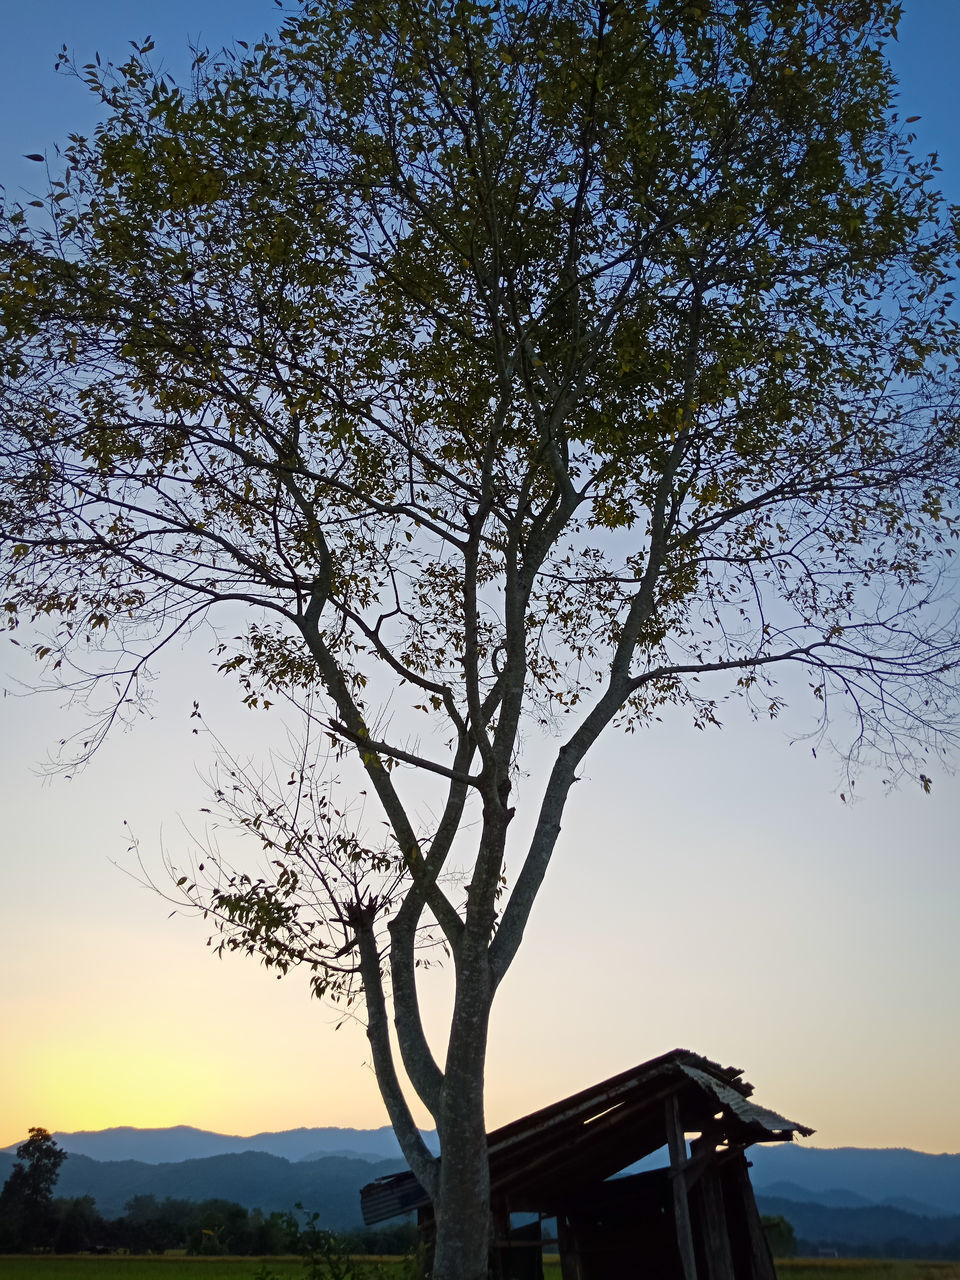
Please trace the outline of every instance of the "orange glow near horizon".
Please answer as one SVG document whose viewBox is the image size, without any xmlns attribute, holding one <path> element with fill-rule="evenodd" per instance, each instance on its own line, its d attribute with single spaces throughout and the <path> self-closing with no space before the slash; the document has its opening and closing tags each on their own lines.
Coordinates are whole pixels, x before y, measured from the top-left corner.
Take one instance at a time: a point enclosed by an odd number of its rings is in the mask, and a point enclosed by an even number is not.
<svg viewBox="0 0 960 1280">
<path fill-rule="evenodd" d="M 265 1098 L 263 1065 L 254 1054 L 245 1055 L 251 1077 L 262 1083 L 248 1092 L 240 1079 L 228 1075 L 222 1047 L 201 1046 L 188 1058 L 180 1044 L 119 1043 L 112 1047 L 92 1036 L 84 1043 L 38 1045 L 16 1064 L 15 1074 L 0 1066 L 0 1148 L 22 1140 L 30 1126 L 40 1125 L 52 1131 L 69 1132 L 117 1127 L 160 1128 L 182 1125 L 242 1136 L 304 1126 L 341 1125 L 351 1127 L 378 1127 L 376 1099 L 363 1096 L 373 1091 L 362 1088 L 368 1073 L 354 1069 L 351 1073 L 360 1086 L 352 1106 L 348 1080 L 326 1076 L 327 1105 L 305 1118 L 303 1104 L 306 1082 L 301 1071 L 290 1071 L 285 1082 L 290 1094 Z"/>
<path fill-rule="evenodd" d="M 167 1012 L 155 1007 L 156 1025 L 109 1029 L 105 1022 L 84 1032 L 74 1025 L 66 1035 L 50 1026 L 33 1025 L 29 1046 L 4 1055 L 0 1065 L 0 1149 L 22 1141 L 31 1125 L 67 1132 L 115 1127 L 160 1128 L 182 1125 L 239 1136 L 304 1127 L 377 1128 L 387 1122 L 365 1054 L 365 1038 L 359 1025 L 348 1026 L 331 1041 L 329 1026 L 319 1017 L 312 1032 L 308 1019 L 316 1011 L 291 984 L 272 984 L 260 970 L 251 995 L 271 998 L 272 1018 L 259 1000 L 243 1001 L 251 1017 L 261 1018 L 269 1033 L 255 1040 L 235 1025 L 216 1038 L 203 1037 L 189 1023 L 175 1034 L 162 1026 Z M 936 1109 L 936 1096 L 951 1087 L 949 1061 L 939 1069 L 933 1056 L 926 1061 L 930 1101 L 916 1094 L 900 1116 L 891 1107 L 888 1078 L 866 1078 L 851 1060 L 839 1061 L 824 1041 L 816 1071 L 784 1069 L 769 1045 L 742 1043 L 743 1054 L 723 1054 L 718 1035 L 706 1035 L 698 1045 L 661 1008 L 651 1019 L 660 1052 L 682 1043 L 709 1052 L 744 1066 L 759 1101 L 817 1129 L 804 1146 L 905 1146 L 935 1153 L 960 1150 L 960 1117 L 951 1121 Z M 508 1064 L 519 1046 L 515 1034 L 492 1039 L 488 1092 L 488 1126 L 493 1128 L 631 1065 L 624 1046 L 596 1068 L 582 1038 L 562 1062 L 548 1056 L 536 1075 L 512 1076 Z M 530 1039 L 548 1044 L 549 1027 L 531 1016 Z M 276 1016 L 276 1001 L 300 1012 L 300 1020 Z M 224 968 L 211 964 L 207 976 L 223 985 Z M 237 966 L 237 978 L 257 978 L 258 971 Z M 515 1027 L 515 1011 L 506 1009 L 505 1018 Z M 423 1127 L 433 1127 L 426 1114 L 417 1117 Z"/>
<path fill-rule="evenodd" d="M 363 1029 L 351 1021 L 334 1035 L 331 1012 L 310 999 L 297 979 L 278 982 L 255 964 L 211 959 L 188 930 L 155 935 L 145 947 L 132 929 L 85 938 L 85 955 L 72 957 L 79 977 L 74 991 L 57 956 L 42 956 L 19 972 L 19 994 L 8 1003 L 10 1023 L 17 1030 L 0 1057 L 0 1148 L 22 1140 L 31 1125 L 65 1132 L 123 1126 L 147 1128 L 184 1125 L 240 1135 L 307 1126 L 377 1127 L 386 1122 L 372 1073 L 366 1065 L 367 1047 Z M 97 971 L 110 975 L 95 999 L 83 998 L 82 975 Z M 62 1002 L 54 1017 L 44 1011 L 43 995 L 58 989 Z M 125 957 L 121 967 L 112 962 L 117 953 Z"/>
<path fill-rule="evenodd" d="M 198 1129 L 243 1137 L 304 1127 L 380 1128 L 386 1121 L 375 1098 L 365 1100 L 373 1106 L 343 1107 L 347 1099 L 341 1095 L 326 1113 L 305 1117 L 296 1105 L 272 1107 L 261 1098 L 215 1097 L 211 1088 L 191 1096 L 188 1074 L 171 1056 L 129 1048 L 93 1058 L 85 1047 L 74 1050 L 65 1049 L 57 1070 L 36 1061 L 11 1094 L 0 1070 L 0 1088 L 4 1088 L 4 1102 L 0 1111 L 0 1150 L 25 1140 L 29 1127 L 39 1125 L 52 1131 L 74 1132 L 126 1127 L 149 1129 L 189 1125 Z M 934 1153 L 956 1152 L 960 1145 L 933 1117 L 890 1129 L 888 1114 L 883 1128 L 851 1126 L 826 1090 L 817 1099 L 812 1092 L 800 1112 L 796 1106 L 789 1109 L 803 1120 L 820 1121 L 814 1136 L 802 1143 L 806 1146 L 906 1147 Z M 509 1114 L 489 1116 L 491 1129 L 524 1112 L 512 1109 Z M 776 1106 L 780 1099 L 758 1090 L 758 1101 Z M 539 1106 L 557 1100 L 553 1092 L 536 1100 Z M 877 1098 L 877 1110 L 888 1104 Z M 423 1116 L 424 1127 L 432 1127 Z"/>
</svg>

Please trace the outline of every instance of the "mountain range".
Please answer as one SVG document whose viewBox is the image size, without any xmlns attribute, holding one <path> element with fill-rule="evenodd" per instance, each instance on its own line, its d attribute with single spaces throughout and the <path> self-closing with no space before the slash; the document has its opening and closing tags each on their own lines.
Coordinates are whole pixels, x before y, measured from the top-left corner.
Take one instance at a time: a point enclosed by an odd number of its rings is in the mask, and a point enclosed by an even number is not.
<svg viewBox="0 0 960 1280">
<path fill-rule="evenodd" d="M 930 1217 L 908 1212 L 888 1205 L 872 1205 L 857 1207 L 840 1207 L 769 1196 L 758 1190 L 757 1203 L 761 1214 L 786 1218 L 791 1224 L 798 1240 L 814 1247 L 826 1245 L 842 1246 L 846 1252 L 900 1256 L 931 1256 L 960 1257 L 960 1215 Z"/>
<path fill-rule="evenodd" d="M 131 1160 L 151 1164 L 169 1163 L 251 1151 L 261 1152 L 291 1161 L 313 1160 L 328 1156 L 341 1156 L 367 1160 L 403 1159 L 392 1128 L 360 1129 L 331 1127 L 301 1128 L 278 1132 L 263 1132 L 248 1136 L 227 1135 L 182 1125 L 173 1127 L 146 1129 L 123 1126 L 96 1131 L 56 1132 L 52 1135 L 60 1147 L 69 1153 L 101 1161 Z M 435 1151 L 439 1150 L 435 1131 L 421 1131 L 428 1146 Z M 13 1153 L 18 1143 L 1 1150 Z"/>
<path fill-rule="evenodd" d="M 819 1148 L 793 1143 L 769 1146 L 755 1145 L 748 1153 L 753 1184 L 758 1193 L 778 1194 L 797 1201 L 809 1200 L 853 1209 L 879 1203 L 926 1215 L 960 1215 L 960 1154 L 931 1154 L 900 1148 Z M 782 1187 L 783 1182 L 789 1184 L 789 1192 Z M 836 1198 L 845 1194 L 846 1200 Z"/>
<path fill-rule="evenodd" d="M 338 1231 L 361 1226 L 360 1188 L 375 1178 L 404 1169 L 404 1161 L 397 1159 L 375 1162 L 355 1157 L 329 1156 L 310 1161 L 294 1161 L 262 1152 L 248 1151 L 166 1163 L 149 1163 L 131 1160 L 98 1161 L 84 1155 L 70 1154 L 62 1164 L 54 1195 L 64 1197 L 93 1196 L 100 1213 L 107 1218 L 119 1217 L 134 1197 L 147 1196 L 196 1201 L 223 1199 L 268 1212 L 292 1210 L 297 1203 L 318 1214 L 321 1226 Z M 16 1157 L 0 1152 L 0 1185 L 8 1175 Z"/>
<path fill-rule="evenodd" d="M 67 1153 L 55 1192 L 61 1196 L 92 1195 L 104 1216 L 118 1217 L 130 1199 L 138 1195 L 196 1200 L 223 1198 L 266 1211 L 290 1209 L 298 1202 L 320 1214 L 323 1225 L 341 1230 L 360 1225 L 359 1190 L 365 1183 L 405 1167 L 392 1129 L 306 1128 L 241 1137 L 180 1126 L 168 1129 L 141 1130 L 129 1127 L 53 1135 Z M 960 1250 L 960 1154 L 935 1155 L 906 1149 L 824 1148 L 782 1144 L 750 1148 L 751 1174 L 761 1213 L 786 1216 L 802 1241 L 882 1249 L 893 1240 L 928 1249 Z M 15 1144 L 0 1154 L 0 1185 L 6 1179 L 14 1161 Z M 423 1131 L 429 1147 L 437 1150 L 436 1132 Z"/>
</svg>

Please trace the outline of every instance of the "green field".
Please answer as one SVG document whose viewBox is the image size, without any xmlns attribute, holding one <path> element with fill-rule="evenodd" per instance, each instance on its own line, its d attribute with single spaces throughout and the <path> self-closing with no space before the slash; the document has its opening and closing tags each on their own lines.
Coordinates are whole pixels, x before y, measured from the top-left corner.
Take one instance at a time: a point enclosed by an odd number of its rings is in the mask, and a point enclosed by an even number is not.
<svg viewBox="0 0 960 1280">
<path fill-rule="evenodd" d="M 301 1258 L 199 1258 L 109 1255 L 104 1257 L 88 1256 L 32 1256 L 0 1257 L 0 1276 L 5 1280 L 138 1280 L 142 1277 L 146 1280 L 252 1280 L 264 1266 L 273 1274 L 288 1280 L 301 1280 L 304 1271 Z"/>
<path fill-rule="evenodd" d="M 302 1280 L 304 1268 L 301 1258 L 194 1258 L 158 1256 L 67 1256 L 0 1256 L 0 1276 L 5 1280 L 141 1280 L 229 1280 L 252 1280 L 266 1268 L 269 1273 L 285 1280 Z"/>
<path fill-rule="evenodd" d="M 168 1280 L 254 1280 L 258 1273 L 267 1272 L 284 1280 L 303 1280 L 303 1264 L 300 1258 L 199 1258 L 113 1255 L 108 1257 L 68 1256 L 0 1257 L 0 1276 L 5 1280 Z M 790 1259 L 777 1264 L 780 1280 L 960 1280 L 960 1262 L 831 1259 L 827 1260 Z M 381 1259 L 364 1266 L 369 1280 L 389 1277 L 391 1269 L 399 1269 L 400 1260 Z M 544 1280 L 560 1280 L 559 1264 L 547 1263 Z"/>
<path fill-rule="evenodd" d="M 783 1280 L 872 1280 L 960 1280 L 960 1262 L 886 1260 L 882 1259 L 830 1259 L 824 1260 L 790 1259 L 777 1262 L 778 1275 Z"/>
</svg>

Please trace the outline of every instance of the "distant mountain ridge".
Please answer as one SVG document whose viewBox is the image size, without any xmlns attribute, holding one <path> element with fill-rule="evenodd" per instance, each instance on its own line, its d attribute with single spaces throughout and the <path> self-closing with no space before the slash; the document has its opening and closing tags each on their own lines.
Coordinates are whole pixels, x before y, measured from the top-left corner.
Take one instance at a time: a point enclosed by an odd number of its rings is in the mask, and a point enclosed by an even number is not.
<svg viewBox="0 0 960 1280">
<path fill-rule="evenodd" d="M 873 1202 L 858 1193 L 842 1188 L 832 1188 L 825 1192 L 819 1193 L 789 1181 L 780 1181 L 762 1185 L 762 1192 L 765 1196 L 791 1200 L 800 1203 L 817 1203 L 838 1208 L 854 1208 L 869 1207 Z M 923 1209 L 917 1208 L 915 1212 L 923 1212 Z"/>
<path fill-rule="evenodd" d="M 930 1154 L 903 1148 L 817 1148 L 795 1142 L 773 1146 L 757 1145 L 750 1149 L 751 1177 L 757 1192 L 799 1203 L 817 1203 L 838 1208 L 864 1208 L 883 1203 L 919 1215 L 960 1215 L 960 1154 Z M 259 1152 L 293 1162 L 312 1162 L 333 1157 L 371 1162 L 391 1160 L 402 1166 L 403 1157 L 392 1128 L 303 1127 L 284 1131 L 265 1131 L 248 1136 L 230 1135 L 183 1125 L 166 1128 L 144 1129 L 126 1126 L 94 1131 L 56 1132 L 53 1137 L 66 1152 L 101 1162 L 131 1161 L 162 1166 L 247 1152 Z M 433 1151 L 439 1150 L 436 1131 L 423 1130 L 424 1140 Z M 18 1143 L 4 1149 L 13 1153 Z"/>
<path fill-rule="evenodd" d="M 943 1210 L 908 1196 L 897 1196 L 878 1202 L 843 1188 L 832 1188 L 826 1191 L 818 1192 L 788 1181 L 765 1183 L 756 1189 L 758 1194 L 803 1204 L 808 1203 L 834 1208 L 855 1209 L 882 1206 L 895 1208 L 911 1214 L 929 1218 L 951 1216 Z"/>
<path fill-rule="evenodd" d="M 757 1194 L 769 1194 L 768 1188 L 790 1184 L 788 1198 L 798 1203 L 804 1200 L 841 1207 L 856 1208 L 853 1198 L 841 1205 L 835 1197 L 844 1193 L 862 1198 L 864 1205 L 891 1205 L 911 1212 L 932 1215 L 960 1215 L 960 1154 L 931 1154 L 903 1148 L 819 1148 L 791 1143 L 768 1147 L 758 1144 L 750 1149 L 751 1179 Z"/>
<path fill-rule="evenodd" d="M 757 1202 L 761 1214 L 784 1217 L 791 1223 L 799 1241 L 820 1245 L 842 1246 L 860 1252 L 912 1256 L 930 1250 L 946 1250 L 943 1256 L 960 1257 L 960 1215 L 930 1217 L 914 1214 L 886 1205 L 851 1208 L 835 1207 L 768 1196 L 758 1191 Z"/>
<path fill-rule="evenodd" d="M 135 1195 L 198 1201 L 219 1197 L 266 1211 L 292 1209 L 297 1202 L 318 1213 L 320 1224 L 339 1231 L 360 1225 L 360 1188 L 374 1179 L 406 1167 L 391 1130 L 303 1129 L 239 1138 L 180 1126 L 167 1130 L 118 1129 L 56 1136 L 68 1154 L 54 1193 L 66 1197 L 92 1195 L 104 1216 L 117 1218 Z M 904 1149 L 818 1148 L 785 1144 L 773 1147 L 750 1148 L 751 1174 L 761 1212 L 787 1217 L 800 1240 L 817 1245 L 835 1245 L 845 1251 L 960 1257 L 960 1155 L 932 1155 Z M 243 1147 L 185 1159 L 156 1159 L 161 1153 L 224 1146 Z M 15 1145 L 0 1154 L 0 1186 L 13 1166 Z M 153 1160 L 119 1158 L 132 1148 L 155 1156 Z M 104 1153 L 100 1160 L 75 1149 L 80 1146 Z M 426 1132 L 425 1139 L 436 1150 L 436 1133 Z M 326 1147 L 331 1152 L 311 1159 L 316 1152 Z"/>
<path fill-rule="evenodd" d="M 128 1160 L 98 1161 L 83 1155 L 69 1154 L 64 1162 L 53 1194 L 60 1197 L 93 1196 L 99 1210 L 107 1219 L 122 1215 L 128 1202 L 138 1196 L 191 1200 L 223 1199 L 266 1211 L 291 1211 L 298 1202 L 307 1210 L 317 1212 L 321 1226 L 339 1231 L 361 1225 L 360 1188 L 374 1179 L 406 1168 L 402 1158 L 375 1162 L 360 1158 L 326 1157 L 313 1161 L 292 1161 L 262 1152 L 248 1151 L 168 1163 L 150 1163 Z M 0 1156 L 0 1184 L 6 1180 L 15 1157 L 4 1152 Z"/>
<path fill-rule="evenodd" d="M 314 1160 L 335 1156 L 373 1161 L 403 1158 L 392 1128 L 360 1129 L 333 1127 L 300 1128 L 284 1131 L 263 1132 L 249 1136 L 227 1135 L 182 1125 L 165 1128 L 146 1129 L 124 1126 L 95 1131 L 56 1132 L 52 1135 L 59 1145 L 70 1154 L 84 1156 L 97 1161 L 136 1161 L 149 1164 L 163 1164 L 252 1151 L 261 1152 L 291 1161 Z M 433 1151 L 439 1150 L 435 1131 L 425 1131 L 422 1136 Z M 1 1150 L 13 1154 L 18 1143 Z"/>
</svg>

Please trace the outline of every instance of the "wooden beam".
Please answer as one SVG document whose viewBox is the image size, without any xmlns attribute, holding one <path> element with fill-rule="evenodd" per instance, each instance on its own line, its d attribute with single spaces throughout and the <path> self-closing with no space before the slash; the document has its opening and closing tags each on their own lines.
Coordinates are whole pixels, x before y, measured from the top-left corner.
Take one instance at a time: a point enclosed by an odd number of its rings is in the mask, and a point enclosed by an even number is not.
<svg viewBox="0 0 960 1280">
<path fill-rule="evenodd" d="M 722 1188 L 716 1168 L 712 1168 L 704 1175 L 699 1184 L 696 1202 L 699 1207 L 704 1252 L 709 1280 L 736 1280 L 730 1243 Z"/>
<path fill-rule="evenodd" d="M 557 1214 L 558 1239 L 561 1270 L 561 1280 L 582 1280 L 582 1269 L 579 1254 L 579 1241 L 570 1226 L 564 1214 Z"/>
<path fill-rule="evenodd" d="M 684 1167 L 687 1162 L 684 1134 L 680 1118 L 678 1097 L 675 1092 L 665 1103 L 665 1121 L 673 1187 L 674 1211 L 677 1240 L 684 1280 L 697 1280 L 697 1274 L 692 1227 L 690 1216 Z"/>
<path fill-rule="evenodd" d="M 741 1152 L 724 1170 L 724 1181 L 733 1189 L 733 1193 L 741 1204 L 747 1230 L 749 1256 L 747 1260 L 749 1269 L 745 1280 L 776 1280 L 776 1271 L 771 1251 L 761 1221 L 748 1171 L 749 1163 Z"/>
<path fill-rule="evenodd" d="M 688 1194 L 693 1188 L 704 1173 L 717 1164 L 718 1160 L 717 1152 L 709 1142 L 702 1140 L 699 1142 L 695 1141 L 690 1144 L 691 1156 L 682 1166 L 686 1186 Z"/>
</svg>

